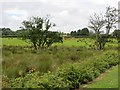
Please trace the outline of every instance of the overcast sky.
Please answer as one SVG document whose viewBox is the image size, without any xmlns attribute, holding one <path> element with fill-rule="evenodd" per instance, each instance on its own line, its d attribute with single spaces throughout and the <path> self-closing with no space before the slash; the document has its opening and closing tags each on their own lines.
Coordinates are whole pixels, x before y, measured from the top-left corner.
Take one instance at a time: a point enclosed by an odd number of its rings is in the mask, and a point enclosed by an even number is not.
<svg viewBox="0 0 120 90">
<path fill-rule="evenodd" d="M 89 24 L 89 17 L 95 13 L 93 12 L 100 13 L 105 13 L 106 7 L 111 6 L 116 7 L 117 9 L 118 5 L 118 1 L 120 0 L 22 0 L 2 0 L 0 2 L 0 22 L 0 27 L 6 27 L 10 28 L 15 31 L 16 30 L 20 28 L 18 27 L 22 26 L 21 22 L 24 20 L 28 20 L 31 16 L 37 16 L 46 17 L 46 15 L 50 15 L 50 17 L 51 21 L 55 23 L 57 26 L 51 30 L 55 30 L 63 32 L 69 32 L 73 30 L 76 30 L 81 29 L 88 26 Z"/>
</svg>

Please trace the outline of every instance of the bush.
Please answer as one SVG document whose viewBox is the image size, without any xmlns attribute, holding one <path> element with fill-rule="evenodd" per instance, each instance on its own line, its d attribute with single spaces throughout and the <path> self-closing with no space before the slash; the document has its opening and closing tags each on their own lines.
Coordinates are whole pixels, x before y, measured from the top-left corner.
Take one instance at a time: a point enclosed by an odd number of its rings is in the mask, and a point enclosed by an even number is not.
<svg viewBox="0 0 120 90">
<path fill-rule="evenodd" d="M 62 77 L 57 76 L 57 75 L 50 72 L 46 73 L 45 73 L 42 77 L 39 84 L 40 85 L 44 88 L 48 89 L 55 88 L 56 89 L 61 88 L 65 88 L 69 87 L 69 81 L 64 80 L 64 78 Z"/>
<path fill-rule="evenodd" d="M 74 64 L 69 64 L 71 65 L 67 65 L 67 67 L 64 65 L 59 68 L 57 72 L 57 76 L 60 77 L 62 77 L 64 80 L 69 82 L 69 88 L 74 88 L 79 87 L 79 82 L 81 75 L 80 77 L 81 73 L 79 70 L 78 66 L 77 66 Z"/>
<path fill-rule="evenodd" d="M 11 88 L 41 88 L 41 86 L 39 86 L 40 79 L 39 74 L 39 72 L 34 72 L 36 73 L 29 73 L 25 75 L 27 76 L 23 77 L 20 77 L 15 79 L 11 79 L 10 81 L 11 85 Z"/>
</svg>

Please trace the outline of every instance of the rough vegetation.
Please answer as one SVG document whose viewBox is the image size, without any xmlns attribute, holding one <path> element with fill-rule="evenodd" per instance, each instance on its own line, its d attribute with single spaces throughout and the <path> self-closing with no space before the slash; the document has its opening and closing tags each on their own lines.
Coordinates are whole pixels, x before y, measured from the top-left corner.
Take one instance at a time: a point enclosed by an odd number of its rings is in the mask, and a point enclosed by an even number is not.
<svg viewBox="0 0 120 90">
<path fill-rule="evenodd" d="M 101 55 L 97 57 L 92 58 L 84 61 L 81 61 L 81 63 L 69 63 L 66 67 L 66 64 L 64 64 L 57 69 L 56 72 L 52 72 L 48 71 L 48 72 L 41 75 L 41 73 L 39 72 L 37 72 L 32 69 L 34 71 L 30 71 L 23 76 L 15 78 L 8 79 L 8 78 L 4 76 L 5 80 L 2 82 L 7 83 L 8 83 L 7 86 L 15 88 L 46 88 L 46 89 L 53 88 L 79 88 L 80 86 L 81 85 L 89 82 L 90 81 L 91 81 L 100 75 L 100 73 L 106 72 L 104 71 L 108 69 L 110 69 L 109 68 L 118 64 L 118 55 L 116 51 L 111 51 L 113 52 L 107 51 Z M 3 84 L 4 88 L 5 87 L 4 85 L 6 84 Z M 101 57 L 102 55 L 102 59 Z"/>
<path fill-rule="evenodd" d="M 35 51 L 33 47 L 15 46 L 3 46 L 3 62 L 2 60 L 3 66 L 3 87 L 6 88 L 44 88 L 48 89 L 53 88 L 80 88 L 82 85 L 87 83 L 93 80 L 97 77 L 102 73 L 109 69 L 109 68 L 118 64 L 118 62 L 117 41 L 113 39 L 114 40 L 111 39 L 113 42 L 106 45 L 106 50 L 101 51 L 97 50 L 96 50 L 89 45 L 93 44 L 90 42 L 93 41 L 88 39 L 82 38 L 84 39 L 66 39 L 63 44 L 64 45 L 58 44 L 56 44 L 49 48 L 50 49 L 39 50 Z M 72 43 L 72 42 L 76 42 L 77 43 Z"/>
</svg>

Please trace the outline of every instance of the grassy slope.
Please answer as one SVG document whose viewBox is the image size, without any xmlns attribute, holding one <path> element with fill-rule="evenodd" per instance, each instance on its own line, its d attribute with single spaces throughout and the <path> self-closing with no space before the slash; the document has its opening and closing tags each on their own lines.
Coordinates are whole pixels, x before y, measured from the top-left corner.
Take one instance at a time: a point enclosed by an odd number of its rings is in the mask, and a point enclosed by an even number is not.
<svg viewBox="0 0 120 90">
<path fill-rule="evenodd" d="M 118 66 L 114 66 L 116 67 L 112 68 L 112 70 L 111 70 L 105 74 L 102 78 L 103 79 L 97 80 L 96 79 L 94 83 L 93 81 L 93 83 L 88 85 L 87 87 L 90 88 L 118 88 Z"/>
</svg>

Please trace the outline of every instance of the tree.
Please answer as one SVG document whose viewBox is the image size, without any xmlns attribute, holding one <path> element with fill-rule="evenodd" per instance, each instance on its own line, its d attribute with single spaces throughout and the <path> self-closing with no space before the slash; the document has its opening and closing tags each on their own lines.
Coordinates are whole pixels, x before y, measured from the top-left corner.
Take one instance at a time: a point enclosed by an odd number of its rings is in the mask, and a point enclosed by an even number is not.
<svg viewBox="0 0 120 90">
<path fill-rule="evenodd" d="M 71 33 L 71 36 L 76 36 L 77 34 L 77 32 L 75 31 L 71 31 L 70 35 Z"/>
<path fill-rule="evenodd" d="M 29 31 L 22 29 L 15 31 L 14 35 L 15 34 L 17 36 L 23 36 Z"/>
<path fill-rule="evenodd" d="M 100 31 L 103 26 L 104 26 L 105 22 L 105 21 L 102 15 L 100 16 L 96 14 L 94 14 L 94 17 L 90 17 L 90 21 L 89 24 L 90 22 L 89 28 L 90 28 L 95 31 L 96 39 L 96 40 L 95 44 L 97 49 L 102 49 L 102 45 L 100 33 L 102 32 Z"/>
<path fill-rule="evenodd" d="M 76 35 L 79 36 L 81 35 L 81 30 L 79 30 L 81 29 L 77 30 L 76 34 L 77 33 Z"/>
<path fill-rule="evenodd" d="M 118 21 L 118 16 L 119 10 L 115 9 L 117 8 L 111 7 L 107 7 L 106 14 L 105 12 L 105 17 L 104 17 L 101 15 L 99 16 L 95 14 L 93 19 L 91 16 L 90 21 L 90 26 L 89 27 L 95 31 L 96 37 L 96 43 L 97 49 L 104 49 L 104 47 L 106 43 L 108 40 L 110 31 L 112 28 L 116 28 L 116 24 Z M 100 30 L 104 25 L 106 28 L 106 33 L 105 34 L 101 34 Z"/>
<path fill-rule="evenodd" d="M 81 31 L 81 35 L 84 36 L 88 36 L 89 35 L 89 31 L 88 28 L 83 28 Z"/>
<path fill-rule="evenodd" d="M 89 31 L 88 28 L 83 28 L 82 30 L 78 29 L 77 31 L 71 31 L 70 35 L 71 33 L 71 36 L 76 37 L 84 36 L 88 36 L 89 35 Z"/>
<path fill-rule="evenodd" d="M 106 35 L 109 35 L 110 31 L 112 28 L 116 28 L 116 25 L 115 25 L 118 21 L 118 14 L 119 10 L 118 10 L 114 7 L 109 7 L 111 6 L 107 7 L 106 14 L 105 14 L 106 28 Z"/>
<path fill-rule="evenodd" d="M 114 7 L 109 7 L 111 6 L 107 7 L 107 9 L 105 15 L 105 19 L 106 25 L 105 23 L 106 29 L 106 33 L 102 39 L 104 42 L 102 47 L 104 48 L 105 45 L 108 40 L 108 39 L 110 35 L 108 34 L 110 34 L 110 30 L 114 28 L 116 28 L 116 24 L 119 20 L 118 21 L 118 16 L 119 10 L 118 10 Z"/>
<path fill-rule="evenodd" d="M 2 33 L 2 35 L 6 36 L 11 35 L 15 34 L 14 33 L 10 28 L 0 28 L 0 30 Z"/>
<path fill-rule="evenodd" d="M 48 18 L 44 19 L 40 17 L 32 17 L 31 19 L 27 21 L 23 21 L 22 23 L 23 25 L 22 29 L 25 30 L 29 31 L 28 32 L 24 37 L 24 38 L 29 39 L 30 39 L 33 44 L 35 48 L 36 49 L 41 48 L 45 48 L 50 46 L 55 42 L 62 42 L 62 37 L 56 33 L 51 32 L 48 30 L 56 25 L 52 23 L 51 23 L 49 19 Z M 54 39 L 56 38 L 59 40 Z"/>
<path fill-rule="evenodd" d="M 120 30 L 114 30 L 113 35 L 115 38 L 120 38 Z"/>
</svg>

